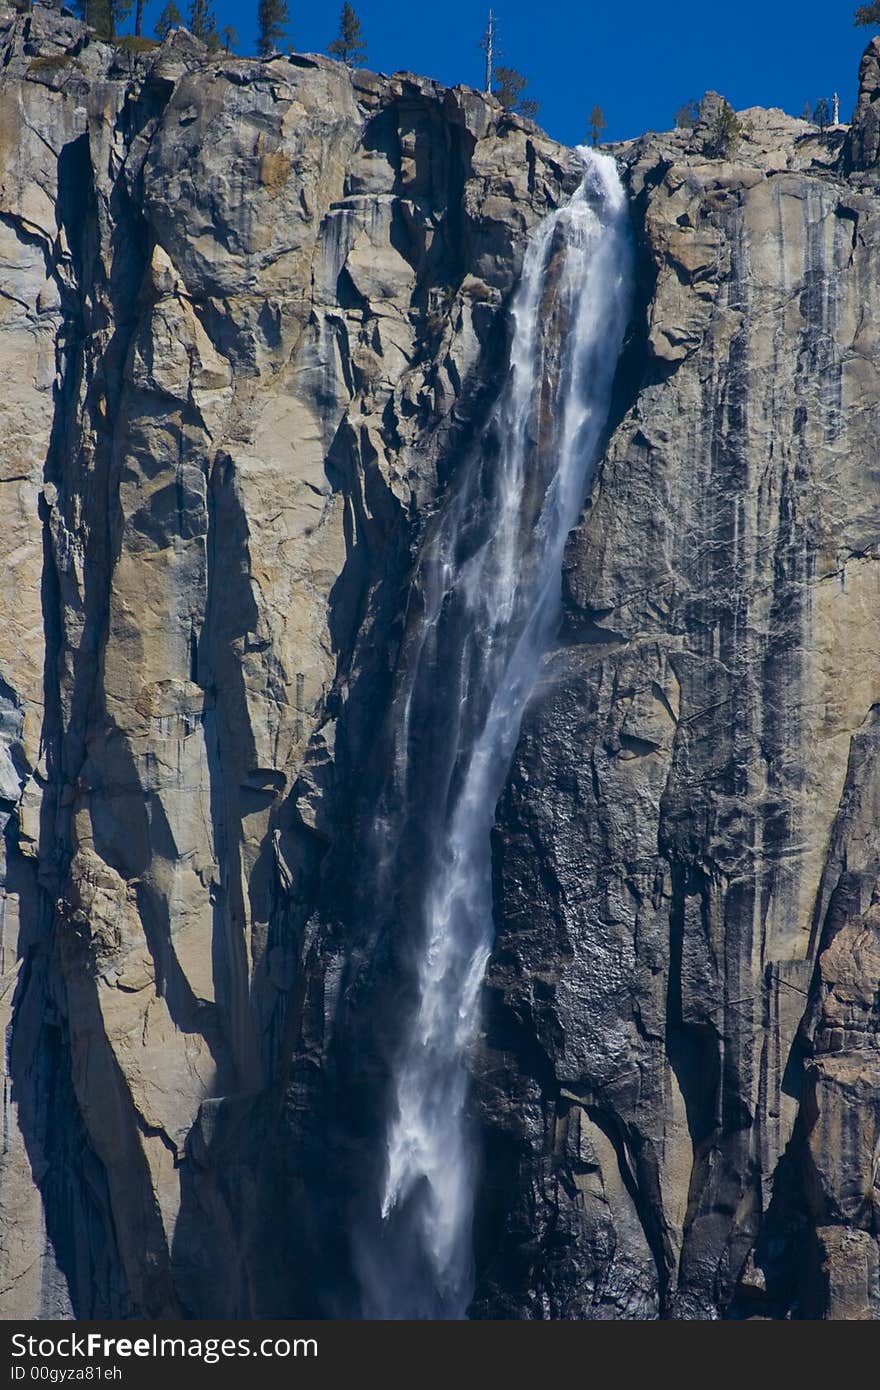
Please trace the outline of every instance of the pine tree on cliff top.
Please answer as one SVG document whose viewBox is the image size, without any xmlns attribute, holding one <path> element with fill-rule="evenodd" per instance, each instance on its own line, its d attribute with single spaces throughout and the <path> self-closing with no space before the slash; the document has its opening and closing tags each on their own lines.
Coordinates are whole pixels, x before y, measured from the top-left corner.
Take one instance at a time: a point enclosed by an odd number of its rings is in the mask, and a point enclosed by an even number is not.
<svg viewBox="0 0 880 1390">
<path fill-rule="evenodd" d="M 289 18 L 287 0 L 259 0 L 258 11 L 258 50 L 261 56 L 267 57 L 278 51 L 285 38 Z"/>
<path fill-rule="evenodd" d="M 507 66 L 498 66 L 494 69 L 495 85 L 492 91 L 503 107 L 531 119 L 536 118 L 539 108 L 539 102 L 530 98 L 523 98 L 522 94 L 527 84 L 527 79 L 517 69 Z"/>
<path fill-rule="evenodd" d="M 856 11 L 854 21 L 857 26 L 868 26 L 880 28 L 880 0 L 874 0 L 871 4 L 859 6 Z"/>
<path fill-rule="evenodd" d="M 595 147 L 599 145 L 603 133 L 607 126 L 603 110 L 600 105 L 594 105 L 591 111 L 589 125 L 589 137 L 592 145 Z"/>
<path fill-rule="evenodd" d="M 351 66 L 364 66 L 367 56 L 366 45 L 361 32 L 361 23 L 353 8 L 346 2 L 341 11 L 339 36 L 328 45 L 328 53 Z"/>
<path fill-rule="evenodd" d="M 191 0 L 188 27 L 192 34 L 210 47 L 217 47 L 219 43 L 215 18 L 210 0 Z"/>
<path fill-rule="evenodd" d="M 708 152 L 714 158 L 729 159 L 735 154 L 743 134 L 743 127 L 733 109 L 726 100 L 722 100 L 709 131 L 709 141 Z"/>
<path fill-rule="evenodd" d="M 181 27 L 183 23 L 183 17 L 174 0 L 169 0 L 162 11 L 156 24 L 154 32 L 160 40 L 164 40 L 172 29 Z"/>
<path fill-rule="evenodd" d="M 85 23 L 94 29 L 100 39 L 111 40 L 116 37 L 120 25 L 128 15 L 131 9 L 132 0 L 78 0 L 76 8 Z"/>
</svg>

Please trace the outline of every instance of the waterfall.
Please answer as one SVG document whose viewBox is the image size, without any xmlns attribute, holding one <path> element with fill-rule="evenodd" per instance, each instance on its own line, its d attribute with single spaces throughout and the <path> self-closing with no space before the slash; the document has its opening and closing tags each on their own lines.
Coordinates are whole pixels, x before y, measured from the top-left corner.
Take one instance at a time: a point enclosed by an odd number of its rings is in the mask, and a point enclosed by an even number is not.
<svg viewBox="0 0 880 1390">
<path fill-rule="evenodd" d="M 559 621 L 563 547 L 583 505 L 606 425 L 614 375 L 629 311 L 631 258 L 626 200 L 612 159 L 584 149 L 585 178 L 568 203 L 548 216 L 530 239 L 512 306 L 513 329 L 509 370 L 489 420 L 440 513 L 420 559 L 399 686 L 393 705 L 394 772 L 378 816 L 375 839 L 383 857 L 378 879 L 390 897 L 403 877 L 414 886 L 404 926 L 418 944 L 415 1005 L 395 1064 L 381 1217 L 361 1269 L 366 1317 L 464 1318 L 473 1287 L 471 1230 L 477 1156 L 467 1112 L 467 1055 L 479 1029 L 481 986 L 493 939 L 490 838 L 495 809 L 516 745 L 522 714 Z"/>
</svg>

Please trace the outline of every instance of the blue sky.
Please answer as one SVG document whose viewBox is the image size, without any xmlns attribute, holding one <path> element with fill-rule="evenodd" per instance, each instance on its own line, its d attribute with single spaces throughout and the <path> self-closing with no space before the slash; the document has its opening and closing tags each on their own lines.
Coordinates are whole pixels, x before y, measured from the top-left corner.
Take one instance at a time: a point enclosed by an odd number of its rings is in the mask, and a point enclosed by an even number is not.
<svg viewBox="0 0 880 1390">
<path fill-rule="evenodd" d="M 569 144 L 584 138 L 591 106 L 596 102 L 605 110 L 610 140 L 670 127 L 677 107 L 708 89 L 718 90 L 737 108 L 758 104 L 780 107 L 800 116 L 805 102 L 839 90 L 843 119 L 849 118 L 855 98 L 859 57 L 872 31 L 853 27 L 854 0 L 736 0 L 725 5 L 706 0 L 673 0 L 665 6 L 649 0 L 594 4 L 587 0 L 493 0 L 505 61 L 529 77 L 529 93 L 542 103 L 538 121 L 551 135 Z M 369 67 L 389 73 L 403 67 L 447 82 L 481 85 L 482 56 L 477 46 L 489 6 L 484 0 L 354 0 L 368 44 Z M 304 6 L 290 0 L 292 43 L 299 51 L 323 51 L 337 30 L 341 0 L 312 0 Z M 215 0 L 218 25 L 233 24 L 241 37 L 240 52 L 254 52 L 256 0 Z M 149 34 L 164 0 L 151 0 L 144 31 Z M 189 0 L 176 0 L 185 15 Z"/>
</svg>

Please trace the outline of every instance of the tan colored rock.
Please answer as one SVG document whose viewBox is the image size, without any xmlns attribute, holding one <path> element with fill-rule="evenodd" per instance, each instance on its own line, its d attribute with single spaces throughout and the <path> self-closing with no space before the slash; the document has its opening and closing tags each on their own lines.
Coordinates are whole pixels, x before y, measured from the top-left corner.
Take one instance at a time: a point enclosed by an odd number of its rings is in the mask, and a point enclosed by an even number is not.
<svg viewBox="0 0 880 1390">
<path fill-rule="evenodd" d="M 99 43 L 76 21 L 38 5 L 28 16 L 0 10 L 0 303 L 2 556 L 8 572 L 0 635 L 0 813 L 10 846 L 1 914 L 0 1006 L 13 1037 L 6 1088 L 7 1139 L 0 1176 L 0 1291 L 14 1316 L 163 1316 L 185 1311 L 249 1312 L 248 1239 L 268 1210 L 281 1150 L 262 1185 L 255 1174 L 278 1144 L 277 1098 L 287 1078 L 305 960 L 317 969 L 319 936 L 303 937 L 323 853 L 352 800 L 339 784 L 368 758 L 375 715 L 363 693 L 389 655 L 396 612 L 423 514 L 435 506 L 474 398 L 498 363 L 503 293 L 515 282 L 527 234 L 576 173 L 571 155 L 477 95 L 402 75 L 387 79 L 300 54 L 263 63 L 215 56 L 182 30 L 143 55 Z M 240 1124 L 231 1162 L 219 1157 L 229 1124 Z M 264 1259 L 256 1283 L 280 1288 Z M 223 1191 L 227 1173 L 249 1170 L 241 1185 Z"/>
</svg>

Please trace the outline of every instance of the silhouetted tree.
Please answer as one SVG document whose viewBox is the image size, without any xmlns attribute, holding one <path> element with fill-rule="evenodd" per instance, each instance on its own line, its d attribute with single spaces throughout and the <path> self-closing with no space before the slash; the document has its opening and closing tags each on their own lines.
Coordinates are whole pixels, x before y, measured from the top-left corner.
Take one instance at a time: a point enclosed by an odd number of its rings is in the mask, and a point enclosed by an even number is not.
<svg viewBox="0 0 880 1390">
<path fill-rule="evenodd" d="M 500 102 L 502 106 L 508 109 L 515 108 L 527 84 L 527 79 L 512 67 L 502 66 L 494 70 L 495 81 L 494 94 Z"/>
<path fill-rule="evenodd" d="M 224 49 L 227 54 L 231 53 L 237 46 L 239 41 L 239 37 L 237 32 L 234 27 L 230 25 L 226 25 L 220 32 L 220 40 Z"/>
<path fill-rule="evenodd" d="M 523 98 L 522 94 L 527 84 L 527 80 L 517 69 L 507 66 L 498 66 L 495 70 L 496 85 L 493 90 L 495 96 L 506 109 L 517 112 L 531 119 L 535 118 L 539 109 L 539 103 L 529 98 Z"/>
<path fill-rule="evenodd" d="M 594 147 L 598 145 L 600 141 L 602 133 L 607 127 L 602 108 L 598 105 L 594 105 L 590 114 L 589 135 L 591 142 Z"/>
<path fill-rule="evenodd" d="M 676 127 L 683 129 L 693 129 L 697 124 L 699 117 L 699 104 L 692 100 L 685 103 L 675 112 L 674 121 Z"/>
<path fill-rule="evenodd" d="M 160 40 L 164 40 L 172 29 L 181 27 L 183 23 L 183 17 L 174 0 L 168 0 L 157 21 L 154 32 Z"/>
<path fill-rule="evenodd" d="M 130 13 L 133 0 L 78 0 L 77 9 L 84 21 L 95 30 L 99 38 L 110 41 L 116 37 L 120 25 Z"/>
<path fill-rule="evenodd" d="M 191 0 L 188 27 L 191 33 L 211 48 L 216 48 L 219 44 L 215 18 L 210 0 Z"/>
<path fill-rule="evenodd" d="M 351 66 L 364 66 L 367 55 L 366 45 L 361 32 L 361 23 L 353 8 L 346 2 L 341 12 L 339 33 L 337 38 L 328 45 L 328 53 Z"/>
<path fill-rule="evenodd" d="M 813 115 L 813 122 L 822 130 L 826 129 L 831 123 L 831 112 L 830 105 L 827 99 L 823 97 L 817 103 Z"/>
<path fill-rule="evenodd" d="M 856 26 L 876 26 L 880 29 L 880 0 L 874 0 L 871 4 L 859 6 L 855 13 L 854 21 Z"/>
<path fill-rule="evenodd" d="M 805 103 L 802 113 L 802 119 L 810 123 L 813 123 L 813 106 L 808 99 Z"/>
<path fill-rule="evenodd" d="M 287 0 L 259 0 L 258 11 L 258 51 L 262 56 L 267 57 L 278 51 L 285 37 L 289 17 Z"/>
</svg>

